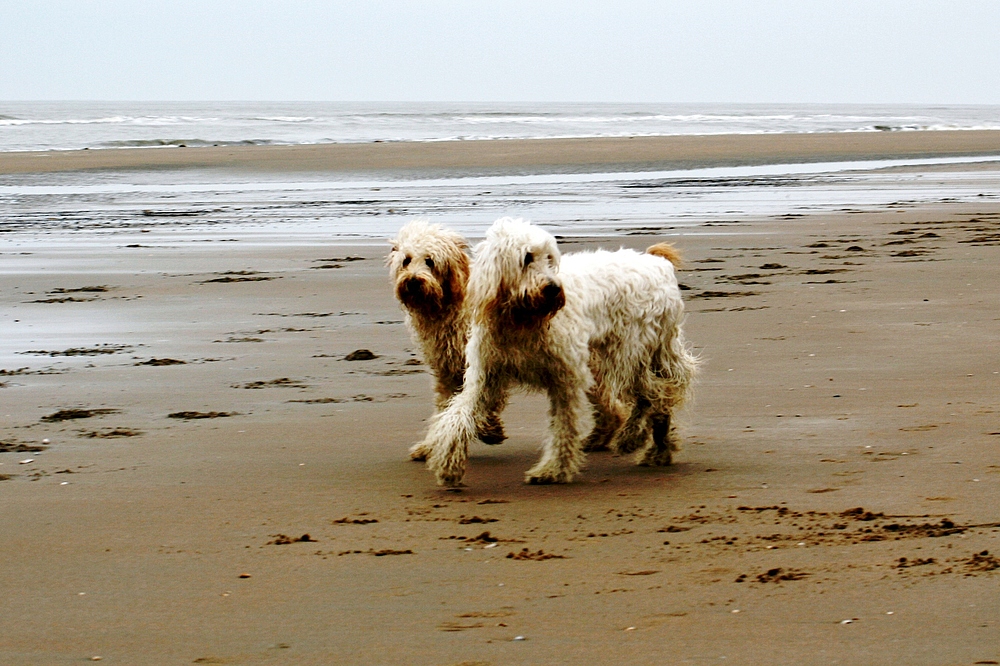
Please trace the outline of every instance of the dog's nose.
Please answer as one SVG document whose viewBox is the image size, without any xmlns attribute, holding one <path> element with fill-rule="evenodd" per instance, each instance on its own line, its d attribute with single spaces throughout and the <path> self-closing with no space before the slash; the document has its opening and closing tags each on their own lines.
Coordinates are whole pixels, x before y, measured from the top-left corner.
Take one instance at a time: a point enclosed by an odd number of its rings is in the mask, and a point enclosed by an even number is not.
<svg viewBox="0 0 1000 666">
<path fill-rule="evenodd" d="M 548 301 L 554 301 L 562 294 L 562 289 L 560 285 L 553 281 L 549 281 L 542 289 L 542 296 Z"/>
<path fill-rule="evenodd" d="M 420 295 L 421 291 L 421 285 L 419 279 L 409 279 L 404 283 L 403 287 L 406 293 L 411 296 L 416 296 Z"/>
</svg>

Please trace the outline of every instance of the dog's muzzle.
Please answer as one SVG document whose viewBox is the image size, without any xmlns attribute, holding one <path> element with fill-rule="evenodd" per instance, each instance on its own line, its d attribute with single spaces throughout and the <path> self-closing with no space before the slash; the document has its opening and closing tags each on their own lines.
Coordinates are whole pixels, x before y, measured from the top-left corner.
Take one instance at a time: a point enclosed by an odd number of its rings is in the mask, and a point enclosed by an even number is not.
<svg viewBox="0 0 1000 666">
<path fill-rule="evenodd" d="M 526 294 L 512 304 L 509 312 L 511 321 L 516 327 L 532 327 L 549 318 L 565 305 L 565 295 L 561 285 L 550 279 L 540 290 L 531 294 Z"/>
<path fill-rule="evenodd" d="M 401 294 L 410 298 L 420 298 L 423 294 L 422 282 L 416 278 L 410 278 L 405 280 L 401 286 Z"/>
<path fill-rule="evenodd" d="M 424 310 L 431 309 L 436 305 L 423 280 L 416 277 L 410 277 L 401 282 L 398 286 L 397 291 L 397 295 L 400 301 L 406 306 L 412 309 Z"/>
<path fill-rule="evenodd" d="M 557 283 L 553 281 L 549 281 L 542 289 L 542 295 L 545 308 L 549 314 L 554 313 L 560 309 L 565 305 L 565 295 L 561 286 Z"/>
</svg>

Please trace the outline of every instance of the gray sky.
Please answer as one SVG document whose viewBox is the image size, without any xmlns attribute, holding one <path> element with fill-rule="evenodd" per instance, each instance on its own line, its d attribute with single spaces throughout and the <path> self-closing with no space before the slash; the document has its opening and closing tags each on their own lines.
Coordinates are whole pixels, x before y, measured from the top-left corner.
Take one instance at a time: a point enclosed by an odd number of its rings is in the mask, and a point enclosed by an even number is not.
<svg viewBox="0 0 1000 666">
<path fill-rule="evenodd" d="M 832 0 L 664 0 L 552 1 L 342 0 L 0 0 L 0 99 L 185 100 L 490 101 L 1000 103 L 1000 0 Z"/>
</svg>

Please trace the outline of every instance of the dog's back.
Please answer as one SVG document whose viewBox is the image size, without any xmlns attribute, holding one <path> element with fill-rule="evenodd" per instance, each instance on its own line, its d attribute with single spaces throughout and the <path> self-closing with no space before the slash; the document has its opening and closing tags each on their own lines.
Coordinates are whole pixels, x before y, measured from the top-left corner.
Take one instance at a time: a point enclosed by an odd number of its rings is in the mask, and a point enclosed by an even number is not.
<svg viewBox="0 0 1000 666">
<path fill-rule="evenodd" d="M 645 253 L 627 249 L 615 251 L 600 250 L 568 253 L 562 256 L 559 272 L 560 277 L 577 283 L 582 282 L 587 283 L 586 290 L 593 292 L 621 293 L 623 289 L 633 288 L 642 289 L 641 285 L 656 284 L 672 290 L 676 289 L 675 265 L 673 261 L 663 262 L 664 255 L 647 251 Z"/>
</svg>

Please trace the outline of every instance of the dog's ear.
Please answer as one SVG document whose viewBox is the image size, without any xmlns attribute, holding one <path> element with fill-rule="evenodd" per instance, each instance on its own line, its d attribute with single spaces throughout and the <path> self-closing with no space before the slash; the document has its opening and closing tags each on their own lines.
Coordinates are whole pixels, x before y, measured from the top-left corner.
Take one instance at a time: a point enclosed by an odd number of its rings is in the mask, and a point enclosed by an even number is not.
<svg viewBox="0 0 1000 666">
<path fill-rule="evenodd" d="M 484 241 L 476 246 L 467 284 L 466 297 L 472 310 L 475 320 L 483 323 L 497 319 L 496 313 L 500 308 L 500 292 L 502 285 L 502 270 L 497 264 L 497 258 L 488 241 Z"/>
<path fill-rule="evenodd" d="M 460 278 L 464 287 L 469 278 L 471 267 L 471 261 L 469 257 L 465 252 L 463 247 L 463 250 L 457 253 L 452 262 L 452 266 L 455 272 Z"/>
<path fill-rule="evenodd" d="M 393 262 L 395 256 L 398 251 L 398 239 L 389 238 L 391 239 L 386 239 L 387 242 L 391 244 L 390 250 L 385 258 L 385 262 L 384 262 L 386 266 L 391 266 Z"/>
<path fill-rule="evenodd" d="M 446 262 L 447 272 L 442 281 L 442 287 L 446 290 L 449 302 L 455 305 L 461 304 L 465 299 L 470 270 L 470 260 L 465 252 L 459 249 L 454 257 L 449 257 L 450 261 Z"/>
</svg>

